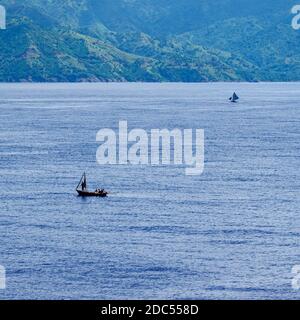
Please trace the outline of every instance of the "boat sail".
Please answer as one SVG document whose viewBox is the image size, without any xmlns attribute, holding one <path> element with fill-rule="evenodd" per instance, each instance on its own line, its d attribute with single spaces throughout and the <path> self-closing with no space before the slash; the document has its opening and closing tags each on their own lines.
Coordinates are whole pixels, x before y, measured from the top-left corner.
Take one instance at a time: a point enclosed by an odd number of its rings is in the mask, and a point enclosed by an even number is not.
<svg viewBox="0 0 300 320">
<path fill-rule="evenodd" d="M 239 99 L 239 98 L 235 92 L 234 92 L 232 96 L 232 97 L 229 98 L 230 101 L 234 103 L 238 101 Z"/>
<path fill-rule="evenodd" d="M 84 173 L 81 178 L 77 186 L 76 190 L 79 196 L 82 197 L 107 197 L 108 193 L 103 189 L 97 189 L 96 191 L 92 192 L 88 191 L 86 173 Z"/>
<path fill-rule="evenodd" d="M 76 189 L 76 191 L 79 190 L 80 186 L 81 187 L 81 191 L 86 191 L 87 189 L 87 181 L 86 174 L 85 172 L 82 176 Z"/>
</svg>

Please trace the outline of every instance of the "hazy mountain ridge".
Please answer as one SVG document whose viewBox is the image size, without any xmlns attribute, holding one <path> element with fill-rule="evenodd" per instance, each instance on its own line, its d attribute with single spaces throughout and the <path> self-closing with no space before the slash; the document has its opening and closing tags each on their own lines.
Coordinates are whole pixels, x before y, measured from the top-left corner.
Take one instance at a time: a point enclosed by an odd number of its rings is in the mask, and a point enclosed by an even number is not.
<svg viewBox="0 0 300 320">
<path fill-rule="evenodd" d="M 1 59 L 0 81 L 221 81 L 300 80 L 299 64 L 300 35 L 289 26 L 289 9 L 294 1 L 282 0 L 276 1 L 276 5 L 270 0 L 248 2 L 232 0 L 218 0 L 213 3 L 208 1 L 184 0 L 173 1 L 165 0 L 96 0 L 70 0 L 66 1 L 50 0 L 8 0 L 0 2 L 7 7 L 8 17 L 8 29 L 0 32 Z M 264 8 L 268 8 L 268 2 L 271 9 L 266 13 Z"/>
</svg>

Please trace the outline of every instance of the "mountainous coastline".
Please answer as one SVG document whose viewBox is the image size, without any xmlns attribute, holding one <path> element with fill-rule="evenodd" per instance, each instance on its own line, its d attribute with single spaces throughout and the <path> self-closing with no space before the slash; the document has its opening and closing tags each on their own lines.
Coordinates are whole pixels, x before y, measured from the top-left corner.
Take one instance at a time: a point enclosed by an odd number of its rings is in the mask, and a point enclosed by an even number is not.
<svg viewBox="0 0 300 320">
<path fill-rule="evenodd" d="M 295 2 L 288 0 L 265 1 L 217 0 L 213 2 L 206 0 L 73 0 L 2 0 L 0 4 L 5 6 L 7 11 L 7 30 L 0 30 L 0 82 L 39 81 L 181 81 L 188 82 L 221 81 L 300 81 L 300 33 L 291 28 L 291 17 L 290 11 Z"/>
</svg>

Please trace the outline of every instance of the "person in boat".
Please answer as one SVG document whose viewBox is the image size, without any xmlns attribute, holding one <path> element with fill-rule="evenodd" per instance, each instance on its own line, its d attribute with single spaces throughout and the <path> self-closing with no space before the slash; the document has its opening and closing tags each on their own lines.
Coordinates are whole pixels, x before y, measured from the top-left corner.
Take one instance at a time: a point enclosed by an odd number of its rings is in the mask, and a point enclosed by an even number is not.
<svg viewBox="0 0 300 320">
<path fill-rule="evenodd" d="M 85 191 L 86 189 L 86 181 L 83 181 L 81 185 L 82 189 L 82 191 Z"/>
<path fill-rule="evenodd" d="M 104 194 L 105 190 L 103 189 L 96 189 L 95 193 L 102 194 Z"/>
</svg>

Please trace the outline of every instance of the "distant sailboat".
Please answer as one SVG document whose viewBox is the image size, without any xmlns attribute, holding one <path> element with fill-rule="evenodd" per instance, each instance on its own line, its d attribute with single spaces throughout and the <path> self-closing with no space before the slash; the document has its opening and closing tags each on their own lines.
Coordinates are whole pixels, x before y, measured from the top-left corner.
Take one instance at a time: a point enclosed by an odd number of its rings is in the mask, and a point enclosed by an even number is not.
<svg viewBox="0 0 300 320">
<path fill-rule="evenodd" d="M 239 98 L 235 92 L 234 92 L 232 96 L 232 97 L 229 98 L 230 101 L 234 103 L 236 103 L 239 99 Z"/>
<path fill-rule="evenodd" d="M 76 189 L 77 192 L 79 196 L 84 197 L 107 197 L 108 193 L 103 189 L 98 189 L 94 192 L 92 192 L 88 191 L 87 185 L 87 181 L 86 174 L 84 173 L 80 180 L 80 181 Z"/>
</svg>

